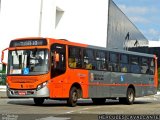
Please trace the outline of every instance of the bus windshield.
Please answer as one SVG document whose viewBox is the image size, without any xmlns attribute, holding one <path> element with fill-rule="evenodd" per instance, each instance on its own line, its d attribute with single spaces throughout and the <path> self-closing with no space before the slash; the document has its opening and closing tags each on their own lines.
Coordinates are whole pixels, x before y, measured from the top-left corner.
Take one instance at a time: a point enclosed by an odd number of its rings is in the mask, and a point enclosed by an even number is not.
<svg viewBox="0 0 160 120">
<path fill-rule="evenodd" d="M 48 72 L 48 50 L 46 49 L 40 49 L 34 48 L 36 49 L 26 50 L 17 50 L 9 51 L 8 62 L 8 75 L 35 75 L 44 74 Z"/>
</svg>

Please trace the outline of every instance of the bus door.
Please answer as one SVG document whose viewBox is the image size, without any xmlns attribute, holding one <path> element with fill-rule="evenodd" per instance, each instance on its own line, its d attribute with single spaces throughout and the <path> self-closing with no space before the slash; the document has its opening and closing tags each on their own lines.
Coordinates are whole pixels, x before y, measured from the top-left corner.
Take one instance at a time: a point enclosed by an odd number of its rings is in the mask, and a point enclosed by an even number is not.
<svg viewBox="0 0 160 120">
<path fill-rule="evenodd" d="M 53 82 L 52 83 L 51 90 L 51 94 L 55 96 L 56 97 L 62 97 L 63 94 L 62 89 L 63 91 L 62 87 L 63 88 L 64 77 L 63 73 L 64 74 L 66 70 L 66 46 L 62 44 L 53 44 L 51 47 L 51 78 Z"/>
</svg>

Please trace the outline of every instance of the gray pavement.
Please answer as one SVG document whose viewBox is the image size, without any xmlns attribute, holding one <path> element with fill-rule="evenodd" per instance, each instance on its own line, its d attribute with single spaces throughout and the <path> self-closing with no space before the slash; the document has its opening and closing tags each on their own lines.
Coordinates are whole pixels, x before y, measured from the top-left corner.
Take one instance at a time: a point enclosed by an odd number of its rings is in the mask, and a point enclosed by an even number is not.
<svg viewBox="0 0 160 120">
<path fill-rule="evenodd" d="M 146 97 L 136 98 L 135 103 L 132 105 L 124 105 L 119 103 L 118 100 L 107 100 L 105 104 L 101 105 L 94 105 L 91 100 L 87 100 L 81 99 L 78 101 L 78 105 L 75 107 L 68 107 L 65 101 L 50 100 L 46 100 L 43 105 L 38 106 L 34 105 L 33 99 L 0 99 L 0 120 L 63 120 L 67 119 L 72 120 L 98 120 L 98 118 L 99 114 L 101 119 L 102 118 L 102 120 L 131 120 L 160 120 L 160 100 L 157 99 L 152 96 L 148 96 Z M 108 119 L 109 116 L 112 119 Z"/>
<path fill-rule="evenodd" d="M 0 91 L 0 98 L 6 98 L 7 97 L 6 92 L 7 91 Z"/>
<path fill-rule="evenodd" d="M 126 120 L 129 120 L 129 118 L 135 118 L 137 114 L 137 119 L 133 119 L 136 120 L 143 120 L 140 118 L 144 117 L 143 118 L 147 117 L 148 120 L 149 120 L 148 117 L 157 118 L 154 120 L 160 120 L 160 92 L 159 92 L 155 95 L 148 96 L 137 98 L 135 99 L 135 103 L 132 105 L 123 105 L 118 102 L 118 100 L 107 100 L 105 104 L 103 105 L 94 105 L 90 99 L 81 99 L 78 101 L 78 105 L 75 107 L 67 107 L 66 101 L 49 100 L 45 100 L 44 104 L 40 106 L 35 106 L 33 100 L 34 99 L 10 99 L 6 98 L 6 92 L 5 88 L 1 89 L 0 90 L 0 102 L 0 120 L 52 120 L 96 120 L 100 117 L 104 120 L 103 118 L 109 119 L 108 118 L 108 117 L 115 118 L 118 120 L 117 118 L 121 118 L 121 117 Z"/>
<path fill-rule="evenodd" d="M 1 86 L 0 84 L 0 98 L 6 98 L 7 97 L 6 92 L 6 86 Z"/>
</svg>

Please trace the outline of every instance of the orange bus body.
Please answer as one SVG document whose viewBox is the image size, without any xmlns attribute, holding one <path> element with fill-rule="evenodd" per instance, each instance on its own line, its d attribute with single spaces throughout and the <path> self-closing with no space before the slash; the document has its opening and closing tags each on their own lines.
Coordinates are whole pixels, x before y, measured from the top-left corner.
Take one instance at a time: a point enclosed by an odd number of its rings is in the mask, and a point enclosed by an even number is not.
<svg viewBox="0 0 160 120">
<path fill-rule="evenodd" d="M 23 71 L 25 70 L 11 69 L 11 65 L 9 66 L 7 79 L 8 97 L 13 98 L 11 97 L 19 98 L 19 97 L 23 98 L 28 97 L 35 98 L 35 104 L 36 103 L 41 103 L 36 101 L 37 100 L 36 98 L 40 98 L 63 99 L 67 99 L 69 102 L 71 106 L 75 106 L 77 101 L 74 101 L 72 97 L 70 100 L 70 98 L 73 90 L 73 93 L 77 90 L 78 94 L 78 98 L 93 98 L 93 102 L 100 102 L 95 98 L 99 98 L 101 102 L 105 99 L 102 98 L 116 98 L 116 96 L 117 95 L 112 95 L 112 88 L 114 91 L 116 86 L 118 91 L 119 90 L 123 90 L 128 92 L 127 93 L 131 91 L 134 96 L 141 96 L 148 95 L 150 91 L 152 93 L 150 94 L 155 94 L 158 85 L 157 62 L 156 56 L 154 56 L 155 62 L 155 73 L 153 77 L 154 77 L 153 84 L 151 84 L 147 82 L 142 83 L 136 82 L 138 83 L 122 82 L 126 79 L 129 78 L 130 73 L 124 73 L 120 74 L 118 79 L 116 77 L 117 81 L 119 78 L 121 80 L 116 83 L 116 79 L 113 83 L 111 78 L 106 78 L 106 76 L 110 77 L 110 75 L 104 71 L 96 71 L 88 69 L 76 69 L 69 67 L 69 46 L 73 46 L 78 48 L 83 49 L 87 48 L 94 49 L 93 45 L 92 48 L 88 45 L 78 43 L 70 42 L 66 40 L 61 40 L 49 38 L 45 38 L 46 42 L 47 40 L 47 45 L 35 45 L 36 42 L 40 39 L 45 39 L 43 38 L 22 38 L 18 39 L 15 39 L 13 45 L 8 48 L 9 51 L 15 51 L 16 55 L 18 50 L 30 50 L 35 49 L 33 50 L 42 49 L 47 49 L 49 54 L 48 55 L 48 62 L 49 64 L 48 69 L 49 69 L 47 73 L 43 74 L 35 75 L 16 75 L 8 74 L 13 72 L 18 73 Z M 52 63 L 51 56 L 52 48 L 50 46 L 54 44 L 60 44 L 65 45 L 65 72 L 62 74 L 54 77 L 50 77 L 52 76 L 51 69 L 51 61 Z M 154 87 L 153 93 L 151 90 L 147 93 L 137 93 L 136 89 L 143 86 L 144 87 Z M 105 89 L 109 89 L 108 92 L 109 90 L 108 96 L 104 97 L 103 95 L 98 97 L 94 96 L 94 92 L 98 93 L 98 89 L 102 89 L 102 92 L 108 91 Z M 46 83 L 46 91 L 48 91 L 48 96 L 47 93 L 43 96 L 43 92 L 39 93 L 37 92 L 37 88 L 40 84 L 41 90 L 43 87 L 42 83 Z M 119 97 L 121 102 L 125 98 L 129 99 L 129 96 L 124 96 L 126 93 L 123 95 L 120 93 L 117 97 Z M 29 40 L 36 40 L 34 44 L 30 46 L 24 45 L 27 44 L 33 44 L 31 43 L 24 43 L 22 42 Z M 110 82 L 104 82 L 98 81 L 103 79 L 110 79 Z M 111 71 L 110 70 L 109 74 L 115 74 L 115 72 Z M 134 100 L 134 99 L 127 103 L 132 104 Z M 22 43 L 15 43 L 20 40 Z M 95 47 L 95 50 L 96 49 L 100 49 L 99 47 Z M 98 82 L 94 82 L 94 79 L 96 79 L 97 81 Z M 152 80 L 152 75 L 147 75 L 150 76 Z M 38 95 L 34 96 L 35 92 Z M 122 52 L 122 53 L 127 54 L 129 53 Z M 93 90 L 91 89 L 95 89 L 96 91 L 91 91 Z M 105 49 L 106 48 L 101 49 L 104 51 Z M 99 86 L 99 88 L 96 88 L 96 86 Z M 73 89 L 75 86 L 76 90 Z M 12 52 L 12 56 L 14 55 Z M 28 96 L 25 94 L 29 94 Z M 118 88 L 121 87 L 123 88 Z"/>
<path fill-rule="evenodd" d="M 8 76 L 7 78 L 7 82 L 12 89 L 20 89 L 24 90 L 29 89 L 35 89 L 37 86 L 38 85 L 46 81 L 46 80 L 50 80 L 48 82 L 48 87 L 50 91 L 50 98 L 68 98 L 70 89 L 73 84 L 77 83 L 81 85 L 83 93 L 82 92 L 83 98 L 88 98 L 88 71 L 86 70 L 74 70 L 68 67 L 68 65 L 66 65 L 67 67 L 65 74 L 55 77 L 53 81 L 53 79 L 50 79 L 50 72 L 44 75 L 32 76 Z M 36 46 L 37 49 L 40 49 L 45 48 L 50 49 L 50 44 L 58 43 L 62 44 L 79 46 L 83 47 L 87 47 L 87 45 L 74 43 L 66 41 L 67 40 L 59 40 L 48 38 L 48 46 Z M 11 50 L 31 49 L 35 49 L 35 46 L 26 46 L 28 47 L 21 47 L 11 48 L 7 49 L 10 51 Z M 37 38 L 21 38 L 19 39 L 15 39 L 18 40 L 35 39 Z M 68 56 L 68 54 L 65 55 Z M 67 60 L 66 63 L 68 63 Z M 40 39 L 39 37 L 38 39 Z"/>
</svg>

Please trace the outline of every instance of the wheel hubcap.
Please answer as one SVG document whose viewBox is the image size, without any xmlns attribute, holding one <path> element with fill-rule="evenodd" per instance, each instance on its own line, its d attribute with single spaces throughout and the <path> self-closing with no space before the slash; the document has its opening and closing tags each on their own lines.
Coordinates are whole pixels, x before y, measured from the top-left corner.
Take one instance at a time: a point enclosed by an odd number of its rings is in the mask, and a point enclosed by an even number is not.
<svg viewBox="0 0 160 120">
<path fill-rule="evenodd" d="M 130 92 L 128 98 L 129 96 L 129 101 L 133 101 L 133 94 L 134 93 Z"/>
<path fill-rule="evenodd" d="M 77 92 L 76 91 L 74 92 L 72 97 L 74 102 L 78 101 L 77 100 Z"/>
</svg>

